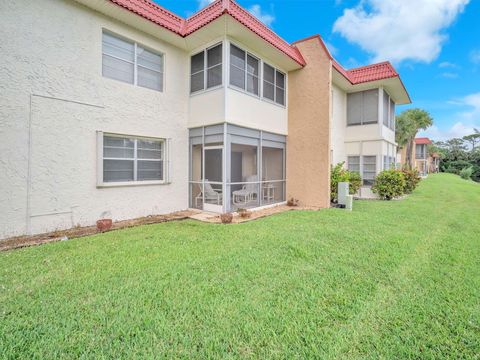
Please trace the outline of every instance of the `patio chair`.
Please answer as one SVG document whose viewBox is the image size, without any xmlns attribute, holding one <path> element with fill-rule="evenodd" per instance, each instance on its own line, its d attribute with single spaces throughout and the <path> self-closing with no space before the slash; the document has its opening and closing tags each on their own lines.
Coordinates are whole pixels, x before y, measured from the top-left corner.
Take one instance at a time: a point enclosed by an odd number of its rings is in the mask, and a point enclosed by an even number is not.
<svg viewBox="0 0 480 360">
<path fill-rule="evenodd" d="M 221 205 L 222 203 L 222 192 L 217 190 L 213 189 L 211 184 L 207 181 L 209 180 L 207 178 L 202 189 L 202 184 L 197 184 L 199 187 L 200 191 L 198 195 L 197 195 L 195 199 L 195 203 L 197 208 L 199 207 L 198 202 L 199 204 L 199 200 L 203 200 L 203 198 L 205 202 L 215 203 L 217 205 Z M 204 187 L 205 194 L 203 194 L 203 189 Z"/>
<path fill-rule="evenodd" d="M 246 180 L 247 184 L 243 185 L 242 189 L 234 191 L 232 192 L 233 198 L 233 203 L 236 205 L 247 205 L 249 202 L 254 201 L 258 198 L 258 179 L 257 175 L 247 176 Z"/>
</svg>

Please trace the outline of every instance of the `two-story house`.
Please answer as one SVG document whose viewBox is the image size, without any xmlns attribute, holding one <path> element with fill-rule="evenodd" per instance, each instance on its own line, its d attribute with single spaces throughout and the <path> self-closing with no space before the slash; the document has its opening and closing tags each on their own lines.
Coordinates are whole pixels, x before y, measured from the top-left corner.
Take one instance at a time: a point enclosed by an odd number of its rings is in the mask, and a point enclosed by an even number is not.
<svg viewBox="0 0 480 360">
<path fill-rule="evenodd" d="M 412 164 L 415 169 L 419 172 L 420 176 L 425 177 L 430 173 L 434 173 L 439 171 L 440 158 L 438 153 L 430 153 L 427 146 L 432 144 L 432 142 L 429 138 L 425 137 L 419 137 L 414 139 L 414 147 L 412 147 L 410 157 L 412 160 Z M 407 161 L 407 150 L 405 146 L 400 151 L 399 157 L 402 161 L 405 165 Z"/>
<path fill-rule="evenodd" d="M 3 61 L 0 73 L 1 165 L 0 238 L 93 224 L 98 218 L 109 217 L 118 220 L 171 212 L 191 207 L 209 211 L 226 212 L 281 203 L 292 197 L 309 206 L 328 207 L 330 164 L 345 160 L 350 169 L 360 171 L 367 188 L 378 171 L 395 161 L 394 122 L 393 117 L 395 105 L 410 102 L 407 93 L 394 69 L 387 63 L 346 71 L 332 58 L 319 35 L 289 44 L 232 0 L 217 0 L 185 20 L 148 0 L 20 0 L 1 4 L 0 29 L 5 36 L 0 46 Z"/>
</svg>

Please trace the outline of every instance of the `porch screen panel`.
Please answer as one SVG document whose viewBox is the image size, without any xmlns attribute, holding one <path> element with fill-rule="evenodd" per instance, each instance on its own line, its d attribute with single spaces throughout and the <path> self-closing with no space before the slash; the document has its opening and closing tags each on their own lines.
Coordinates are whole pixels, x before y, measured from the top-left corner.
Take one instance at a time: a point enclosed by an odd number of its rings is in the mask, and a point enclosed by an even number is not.
<svg viewBox="0 0 480 360">
<path fill-rule="evenodd" d="M 265 63 L 264 62 L 263 71 L 263 97 L 272 101 L 276 100 L 275 99 L 275 69 L 271 66 Z"/>
<path fill-rule="evenodd" d="M 395 103 L 390 98 L 390 129 L 395 130 Z"/>
<path fill-rule="evenodd" d="M 204 64 L 205 58 L 204 52 L 191 56 L 191 86 L 190 84 L 191 89 L 191 93 L 193 93 L 204 89 Z"/>
<path fill-rule="evenodd" d="M 259 60 L 256 58 L 248 54 L 247 57 L 247 91 L 253 94 L 258 95 L 259 95 Z"/>
</svg>

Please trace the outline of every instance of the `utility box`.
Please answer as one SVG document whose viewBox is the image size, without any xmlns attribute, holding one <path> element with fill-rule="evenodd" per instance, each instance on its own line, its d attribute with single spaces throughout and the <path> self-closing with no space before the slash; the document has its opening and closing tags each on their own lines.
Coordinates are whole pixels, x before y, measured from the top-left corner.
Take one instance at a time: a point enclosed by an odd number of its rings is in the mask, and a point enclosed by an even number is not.
<svg viewBox="0 0 480 360">
<path fill-rule="evenodd" d="M 349 183 L 347 182 L 339 182 L 338 185 L 338 204 L 344 207 L 346 204 L 346 200 L 347 202 L 346 196 L 349 195 Z"/>
<path fill-rule="evenodd" d="M 346 198 L 346 202 L 345 209 L 349 211 L 352 211 L 353 203 L 353 195 L 347 195 Z"/>
</svg>

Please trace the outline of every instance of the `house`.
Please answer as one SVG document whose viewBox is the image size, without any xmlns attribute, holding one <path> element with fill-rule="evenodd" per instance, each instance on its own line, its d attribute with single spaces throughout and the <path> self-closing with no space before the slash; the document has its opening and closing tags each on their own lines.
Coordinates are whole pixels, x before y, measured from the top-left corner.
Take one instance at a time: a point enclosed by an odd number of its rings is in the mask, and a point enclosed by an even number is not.
<svg viewBox="0 0 480 360">
<path fill-rule="evenodd" d="M 362 173 L 366 194 L 376 173 L 395 162 L 394 117 L 395 106 L 411 102 L 395 68 L 386 62 L 347 71 L 334 60 L 319 35 L 289 44 L 232 0 L 217 0 L 185 20 L 148 0 L 21 0 L 2 5 L 0 29 L 6 36 L 0 45 L 2 56 L 0 112 L 2 137 L 1 152 L 0 238 L 93 224 L 98 218 L 109 217 L 118 220 L 171 212 L 191 207 L 218 212 L 277 204 L 293 197 L 306 206 L 328 207 L 330 164 L 346 160 L 348 168 Z"/>
<path fill-rule="evenodd" d="M 440 158 L 438 153 L 434 153 L 430 154 L 428 150 L 428 145 L 432 144 L 432 142 L 429 138 L 425 137 L 414 138 L 414 147 L 412 147 L 410 156 L 414 167 L 418 171 L 420 175 L 424 177 L 430 173 L 439 172 L 439 166 Z M 404 161 L 402 161 L 405 165 L 407 162 L 407 158 L 406 153 L 407 151 L 406 146 L 400 150 L 401 155 L 399 157 Z"/>
</svg>

